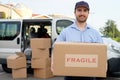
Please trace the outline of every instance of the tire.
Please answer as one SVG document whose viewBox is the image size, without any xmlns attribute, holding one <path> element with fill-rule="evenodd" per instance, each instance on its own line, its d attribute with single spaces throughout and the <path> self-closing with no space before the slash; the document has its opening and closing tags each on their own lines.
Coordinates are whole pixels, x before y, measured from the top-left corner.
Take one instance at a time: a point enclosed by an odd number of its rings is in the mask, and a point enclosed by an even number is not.
<svg viewBox="0 0 120 80">
<path fill-rule="evenodd" d="M 112 58 L 108 60 L 108 73 L 120 72 L 120 58 Z"/>
<path fill-rule="evenodd" d="M 7 67 L 7 64 L 2 64 L 2 68 L 5 72 L 10 73 L 12 73 L 12 69 Z"/>
</svg>

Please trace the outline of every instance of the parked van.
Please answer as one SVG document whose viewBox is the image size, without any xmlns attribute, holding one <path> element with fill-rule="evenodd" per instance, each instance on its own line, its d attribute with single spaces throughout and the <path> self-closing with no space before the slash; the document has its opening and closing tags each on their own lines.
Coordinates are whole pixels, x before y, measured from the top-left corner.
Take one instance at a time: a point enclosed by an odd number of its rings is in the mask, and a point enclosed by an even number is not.
<svg viewBox="0 0 120 80">
<path fill-rule="evenodd" d="M 8 68 L 7 67 L 6 58 L 10 55 L 15 54 L 15 52 L 24 52 L 24 53 L 27 57 L 28 62 L 30 62 L 31 58 L 31 54 L 30 41 L 31 38 L 40 38 L 44 37 L 44 38 L 48 37 L 51 38 L 51 43 L 53 43 L 58 35 L 62 29 L 72 24 L 73 23 L 73 19 L 63 18 L 55 18 L 51 19 L 23 19 L 19 20 L 13 19 L 1 19 L 0 22 L 0 64 L 2 64 L 2 67 L 5 72 L 9 72 L 12 71 Z M 41 32 L 43 33 L 40 33 Z M 51 45 L 52 47 L 52 44 Z M 51 55 L 51 52 L 50 53 Z"/>
<path fill-rule="evenodd" d="M 31 63 L 31 56 L 30 39 L 33 38 L 50 38 L 51 40 L 51 46 L 52 48 L 52 45 L 56 39 L 57 35 L 58 36 L 62 29 L 70 25 L 74 22 L 74 19 L 68 18 L 51 18 L 47 19 L 18 19 L 0 19 L 0 64 L 1 64 L 4 71 L 7 72 L 11 72 L 11 69 L 7 68 L 7 64 L 6 60 L 9 55 L 15 54 L 15 52 L 22 52 L 26 55 L 27 59 L 28 66 L 29 68 L 29 63 Z M 110 41 L 106 38 L 103 37 L 104 43 L 107 44 L 108 48 L 107 50 L 108 58 L 108 73 L 113 75 L 112 73 L 120 72 L 120 45 L 119 43 L 115 44 L 112 44 L 116 42 L 114 40 Z M 51 48 L 50 49 L 50 55 L 51 53 Z"/>
</svg>

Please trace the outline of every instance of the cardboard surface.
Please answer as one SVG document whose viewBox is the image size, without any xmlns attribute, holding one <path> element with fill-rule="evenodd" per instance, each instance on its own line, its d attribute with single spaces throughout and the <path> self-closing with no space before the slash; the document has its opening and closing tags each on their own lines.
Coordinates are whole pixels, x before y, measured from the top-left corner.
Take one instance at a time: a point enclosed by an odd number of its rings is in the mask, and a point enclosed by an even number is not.
<svg viewBox="0 0 120 80">
<path fill-rule="evenodd" d="M 37 49 L 32 49 L 32 58 L 39 58 L 44 57 L 48 58 L 49 56 L 49 49 L 45 49 L 35 48 Z"/>
<path fill-rule="evenodd" d="M 54 75 L 63 76 L 77 76 L 94 77 L 106 77 L 107 68 L 106 70 L 107 64 L 107 46 L 105 44 L 93 43 L 80 43 L 64 42 L 56 42 L 54 46 L 53 53 L 53 67 L 54 71 L 53 73 Z"/>
<path fill-rule="evenodd" d="M 34 77 L 37 78 L 49 78 L 54 77 L 52 72 L 50 68 L 46 68 L 48 69 L 34 69 Z"/>
<path fill-rule="evenodd" d="M 51 66 L 51 60 L 52 59 L 48 58 L 42 57 L 44 58 L 32 59 L 31 63 L 31 67 L 34 68 L 44 68 L 45 69 L 46 68 L 50 68 Z"/>
<path fill-rule="evenodd" d="M 42 48 L 40 49 L 49 48 L 51 47 L 51 39 L 49 38 L 34 38 L 30 40 L 30 45 L 32 49 L 37 48 Z"/>
<path fill-rule="evenodd" d="M 12 69 L 12 77 L 15 78 L 27 78 L 27 69 L 25 68 L 21 68 L 19 69 Z"/>
<path fill-rule="evenodd" d="M 22 68 L 26 67 L 26 58 L 24 54 L 25 53 L 20 52 L 16 52 L 16 54 L 12 55 L 7 57 L 7 67 L 10 68 L 15 69 Z"/>
</svg>

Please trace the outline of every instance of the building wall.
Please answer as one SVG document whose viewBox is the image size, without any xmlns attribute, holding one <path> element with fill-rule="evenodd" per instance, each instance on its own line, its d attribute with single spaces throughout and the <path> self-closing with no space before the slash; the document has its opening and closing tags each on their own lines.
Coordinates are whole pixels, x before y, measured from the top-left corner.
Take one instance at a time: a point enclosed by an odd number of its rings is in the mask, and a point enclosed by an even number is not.
<svg viewBox="0 0 120 80">
<path fill-rule="evenodd" d="M 16 9 L 10 6 L 5 5 L 1 4 L 0 5 L 0 12 L 5 12 L 6 18 L 9 19 L 9 18 L 12 19 L 18 19 L 27 18 L 31 18 L 32 16 L 32 12 L 29 10 L 23 9 L 25 10 Z"/>
<path fill-rule="evenodd" d="M 5 12 L 6 18 L 9 19 L 9 18 L 14 19 L 20 19 L 22 17 L 16 13 L 12 8 L 12 7 L 7 6 L 0 4 L 0 12 Z"/>
<path fill-rule="evenodd" d="M 5 12 L 6 18 L 10 16 L 10 9 L 2 5 L 0 5 L 0 12 Z"/>
</svg>

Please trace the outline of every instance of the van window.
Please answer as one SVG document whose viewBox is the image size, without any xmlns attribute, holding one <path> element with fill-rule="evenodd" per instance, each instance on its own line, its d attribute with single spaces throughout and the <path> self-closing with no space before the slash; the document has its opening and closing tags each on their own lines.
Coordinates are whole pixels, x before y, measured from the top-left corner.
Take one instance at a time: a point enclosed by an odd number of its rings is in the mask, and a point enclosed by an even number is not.
<svg viewBox="0 0 120 80">
<path fill-rule="evenodd" d="M 57 35 L 58 33 L 59 35 L 62 30 L 63 29 L 71 25 L 72 23 L 73 25 L 73 21 L 67 20 L 58 20 L 56 23 L 56 27 Z"/>
<path fill-rule="evenodd" d="M 20 22 L 0 22 L 0 40 L 12 40 L 17 37 L 15 36 L 18 36 L 20 31 Z"/>
</svg>

